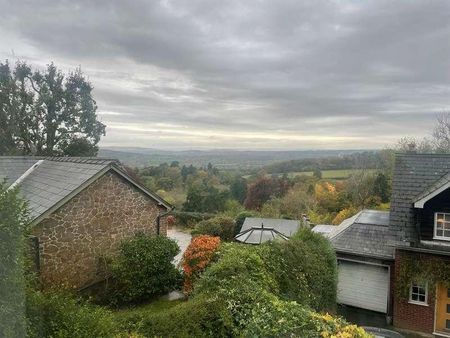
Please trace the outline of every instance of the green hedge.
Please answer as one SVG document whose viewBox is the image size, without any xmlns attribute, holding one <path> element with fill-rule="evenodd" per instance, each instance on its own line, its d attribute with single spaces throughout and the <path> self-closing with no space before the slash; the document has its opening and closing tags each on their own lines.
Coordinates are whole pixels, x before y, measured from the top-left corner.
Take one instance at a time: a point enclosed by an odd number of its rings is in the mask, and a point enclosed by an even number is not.
<svg viewBox="0 0 450 338">
<path fill-rule="evenodd" d="M 203 235 L 216 236 L 220 237 L 224 241 L 230 241 L 234 238 L 235 223 L 233 219 L 229 217 L 223 216 L 219 216 L 199 222 L 191 233 L 193 235 Z"/>
<path fill-rule="evenodd" d="M 27 337 L 32 338 L 52 337 L 53 338 L 111 338 L 118 334 L 117 326 L 114 320 L 112 313 L 104 308 L 92 305 L 80 300 L 69 294 L 49 293 L 44 293 L 37 291 L 29 291 L 27 298 L 27 308 L 28 328 Z"/>
</svg>

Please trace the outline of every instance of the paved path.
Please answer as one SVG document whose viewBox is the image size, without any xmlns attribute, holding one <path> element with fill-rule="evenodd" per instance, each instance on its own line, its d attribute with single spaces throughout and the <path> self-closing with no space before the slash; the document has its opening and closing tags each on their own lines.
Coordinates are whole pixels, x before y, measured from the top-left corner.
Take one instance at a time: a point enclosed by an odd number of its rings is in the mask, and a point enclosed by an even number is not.
<svg viewBox="0 0 450 338">
<path fill-rule="evenodd" d="M 183 254 L 187 247 L 190 243 L 192 236 L 188 233 L 174 227 L 173 228 L 169 228 L 167 231 L 167 235 L 168 237 L 173 239 L 176 241 L 180 248 L 180 253 L 174 258 L 174 262 L 177 266 L 180 262 Z"/>
</svg>

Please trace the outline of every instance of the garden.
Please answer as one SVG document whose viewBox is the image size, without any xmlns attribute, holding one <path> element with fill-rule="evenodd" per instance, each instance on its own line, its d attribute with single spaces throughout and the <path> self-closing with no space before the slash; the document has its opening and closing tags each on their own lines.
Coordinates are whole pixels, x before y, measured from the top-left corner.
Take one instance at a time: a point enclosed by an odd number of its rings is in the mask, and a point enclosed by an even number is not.
<svg viewBox="0 0 450 338">
<path fill-rule="evenodd" d="M 103 285 L 90 294 L 75 294 L 68 290 L 40 290 L 27 267 L 24 251 L 23 229 L 18 225 L 26 223 L 26 209 L 14 191 L 3 191 L 0 195 L 10 207 L 2 209 L 1 234 L 5 248 L 10 243 L 19 244 L 9 247 L 10 276 L 1 280 L 1 289 L 10 291 L 9 304 L 15 303 L 14 316 L 8 310 L 8 303 L 2 303 L 2 318 L 11 318 L 2 328 L 2 336 L 15 337 L 139 337 L 370 337 L 363 329 L 334 316 L 337 278 L 336 257 L 326 238 L 303 228 L 288 241 L 275 241 L 256 246 L 238 244 L 230 240 L 237 228 L 235 221 L 225 218 L 200 221 L 197 232 L 184 254 L 181 268 L 171 263 L 179 251 L 177 244 L 167 237 L 138 234 L 122 243 L 116 255 L 104 258 L 109 277 Z M 186 299 L 170 301 L 160 297 L 173 290 L 183 290 Z M 11 293 L 17 285 L 26 292 Z M 25 315 L 20 315 L 22 305 Z"/>
</svg>

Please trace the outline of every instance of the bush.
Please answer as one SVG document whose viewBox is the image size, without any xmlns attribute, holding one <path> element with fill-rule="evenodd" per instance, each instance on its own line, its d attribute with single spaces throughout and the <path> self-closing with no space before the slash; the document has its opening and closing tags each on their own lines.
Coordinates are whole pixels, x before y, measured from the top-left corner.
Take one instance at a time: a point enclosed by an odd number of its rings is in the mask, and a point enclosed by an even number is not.
<svg viewBox="0 0 450 338">
<path fill-rule="evenodd" d="M 229 333 L 232 329 L 231 319 L 227 313 L 223 303 L 212 300 L 205 297 L 196 297 L 164 311 L 159 312 L 155 314 L 134 314 L 132 318 L 128 318 L 128 324 L 122 327 L 124 329 L 135 330 L 147 337 L 196 337 L 200 338 L 205 337 L 230 337 Z"/>
<path fill-rule="evenodd" d="M 336 297 L 337 279 L 337 266 L 335 253 L 328 240 L 319 234 L 314 233 L 307 228 L 303 228 L 288 241 L 282 242 L 270 242 L 260 246 L 260 251 L 267 268 L 276 279 L 279 287 L 279 296 L 284 299 L 288 300 L 292 300 L 312 308 L 318 311 L 334 309 Z"/>
<path fill-rule="evenodd" d="M 202 234 L 203 235 L 216 236 L 220 237 L 223 241 L 231 241 L 234 237 L 235 222 L 232 218 L 223 216 L 218 216 L 213 218 L 199 222 L 191 233 L 194 235 L 198 235 Z"/>
<path fill-rule="evenodd" d="M 301 306 L 295 302 L 290 302 L 277 300 L 271 302 L 257 303 L 254 307 L 248 323 L 242 332 L 242 336 L 249 337 L 302 337 L 309 338 L 318 337 L 365 338 L 373 337 L 360 328 L 355 325 L 350 325 L 340 318 L 335 318 L 327 314 L 320 315 L 309 310 Z"/>
<path fill-rule="evenodd" d="M 12 337 L 23 336 L 25 333 L 25 320 L 24 316 L 25 302 L 25 295 L 24 290 L 25 284 L 24 275 L 24 238 L 25 228 L 28 222 L 25 203 L 19 198 L 17 189 L 8 190 L 0 179 L 0 255 L 1 259 L 0 268 L 0 337 Z"/>
<path fill-rule="evenodd" d="M 115 336 L 118 332 L 111 312 L 103 308 L 83 302 L 68 294 L 49 293 L 45 294 L 38 291 L 30 291 L 27 298 L 28 337 L 33 338 L 49 337 L 58 338 L 89 338 L 94 337 L 103 338 L 109 338 Z"/>
<path fill-rule="evenodd" d="M 205 235 L 199 235 L 201 236 L 194 237 L 189 245 L 183 255 L 184 286 L 184 292 L 189 293 L 192 291 L 193 283 L 204 270 L 212 259 L 220 244 L 220 237 L 213 237 Z"/>
<path fill-rule="evenodd" d="M 111 283 L 109 283 L 107 292 L 109 302 L 117 304 L 124 303 L 140 302 L 168 292 L 177 287 L 181 281 L 181 274 L 172 263 L 173 259 L 179 252 L 179 248 L 175 241 L 164 236 L 149 236 L 142 234 L 138 234 L 133 239 L 127 240 L 121 243 L 118 255 L 110 259 L 108 265 L 108 269 L 111 275 Z"/>
<path fill-rule="evenodd" d="M 172 211 L 171 214 L 175 217 L 176 221 L 176 225 L 183 227 L 191 228 L 195 227 L 196 224 L 204 220 L 214 217 L 214 214 L 204 213 L 194 212 L 176 211 Z"/>
</svg>

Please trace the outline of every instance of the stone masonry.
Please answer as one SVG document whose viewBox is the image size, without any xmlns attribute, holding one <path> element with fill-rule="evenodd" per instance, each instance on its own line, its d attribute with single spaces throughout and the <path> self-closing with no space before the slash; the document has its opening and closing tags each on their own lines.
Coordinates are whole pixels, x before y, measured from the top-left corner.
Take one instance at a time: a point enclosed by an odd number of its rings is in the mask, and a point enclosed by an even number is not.
<svg viewBox="0 0 450 338">
<path fill-rule="evenodd" d="M 40 278 L 44 288 L 54 285 L 79 288 L 101 280 L 102 257 L 113 254 L 122 240 L 130 237 L 139 232 L 150 234 L 157 234 L 157 217 L 166 211 L 165 207 L 158 206 L 157 202 L 112 171 L 106 173 L 53 213 L 34 227 L 33 234 L 39 238 L 40 270 Z M 166 222 L 163 217 L 160 222 L 160 233 L 166 235 L 167 229 Z"/>
</svg>

